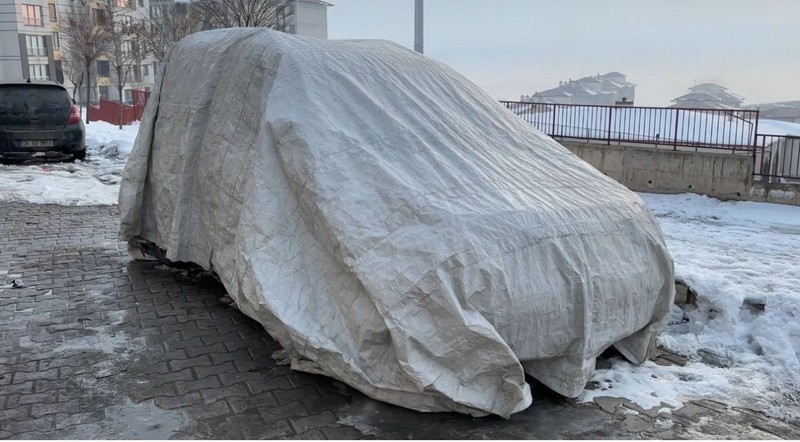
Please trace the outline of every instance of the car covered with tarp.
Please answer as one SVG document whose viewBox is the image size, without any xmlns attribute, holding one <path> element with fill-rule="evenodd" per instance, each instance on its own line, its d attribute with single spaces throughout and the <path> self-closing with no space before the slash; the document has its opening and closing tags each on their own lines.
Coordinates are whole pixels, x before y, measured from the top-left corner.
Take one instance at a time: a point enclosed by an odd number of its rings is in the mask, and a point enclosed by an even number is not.
<svg viewBox="0 0 800 442">
<path fill-rule="evenodd" d="M 526 374 L 562 395 L 576 397 L 594 371 L 596 357 L 611 346 L 635 364 L 648 359 L 667 320 L 674 294 L 673 265 L 657 222 L 637 195 L 599 172 L 529 125 L 448 66 L 388 41 L 310 39 L 264 29 L 227 29 L 196 33 L 179 42 L 169 53 L 143 116 L 135 145 L 125 168 L 120 190 L 121 240 L 128 241 L 136 257 L 155 247 L 171 262 L 192 262 L 217 275 L 240 310 L 257 321 L 282 345 L 293 369 L 336 378 L 375 399 L 421 411 L 447 411 L 507 417 L 530 406 L 532 397 Z"/>
</svg>

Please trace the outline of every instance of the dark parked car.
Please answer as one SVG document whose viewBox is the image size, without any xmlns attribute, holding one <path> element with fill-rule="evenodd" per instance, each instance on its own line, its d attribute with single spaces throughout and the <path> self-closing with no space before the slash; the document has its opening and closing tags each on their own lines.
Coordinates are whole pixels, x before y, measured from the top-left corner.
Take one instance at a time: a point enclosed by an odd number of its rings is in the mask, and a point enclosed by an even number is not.
<svg viewBox="0 0 800 442">
<path fill-rule="evenodd" d="M 18 82 L 0 82 L 0 161 L 23 161 L 39 159 L 61 160 L 66 159 L 84 159 L 86 154 L 85 137 L 85 129 L 79 108 L 75 106 L 67 90 L 57 83 L 40 81 L 22 81 Z"/>
</svg>

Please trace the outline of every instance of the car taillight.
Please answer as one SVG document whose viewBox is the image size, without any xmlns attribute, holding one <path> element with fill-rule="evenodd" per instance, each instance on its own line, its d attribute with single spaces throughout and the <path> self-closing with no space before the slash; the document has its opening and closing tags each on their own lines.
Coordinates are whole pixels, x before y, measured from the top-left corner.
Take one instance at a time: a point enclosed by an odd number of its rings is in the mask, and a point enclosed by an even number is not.
<svg viewBox="0 0 800 442">
<path fill-rule="evenodd" d="M 79 107 L 73 105 L 70 113 L 69 118 L 67 123 L 70 124 L 75 124 L 80 122 L 81 120 L 81 112 Z"/>
</svg>

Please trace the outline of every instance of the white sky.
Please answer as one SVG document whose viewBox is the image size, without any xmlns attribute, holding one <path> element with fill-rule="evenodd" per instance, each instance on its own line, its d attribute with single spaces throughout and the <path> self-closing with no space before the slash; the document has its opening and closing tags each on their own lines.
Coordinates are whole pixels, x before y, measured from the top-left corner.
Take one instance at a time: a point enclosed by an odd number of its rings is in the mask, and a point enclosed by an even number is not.
<svg viewBox="0 0 800 442">
<path fill-rule="evenodd" d="M 728 87 L 729 91 L 744 96 L 746 104 L 775 101 L 800 100 L 800 0 L 425 0 L 425 54 L 447 63 L 497 98 L 516 100 L 522 95 L 555 87 L 562 80 L 612 71 L 622 72 L 636 85 L 636 105 L 666 106 L 674 98 L 685 93 L 694 82 L 716 82 Z M 414 0 L 327 0 L 335 5 L 328 9 L 329 38 L 375 38 L 391 40 L 413 49 L 414 31 Z"/>
</svg>

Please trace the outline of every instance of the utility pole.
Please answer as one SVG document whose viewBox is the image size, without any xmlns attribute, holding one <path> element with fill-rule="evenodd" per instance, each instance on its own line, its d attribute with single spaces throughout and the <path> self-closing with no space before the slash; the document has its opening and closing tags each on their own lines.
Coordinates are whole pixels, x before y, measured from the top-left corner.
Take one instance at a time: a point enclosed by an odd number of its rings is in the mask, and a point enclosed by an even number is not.
<svg viewBox="0 0 800 442">
<path fill-rule="evenodd" d="M 415 29 L 414 50 L 422 55 L 423 51 L 423 0 L 415 0 Z"/>
</svg>

